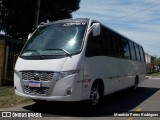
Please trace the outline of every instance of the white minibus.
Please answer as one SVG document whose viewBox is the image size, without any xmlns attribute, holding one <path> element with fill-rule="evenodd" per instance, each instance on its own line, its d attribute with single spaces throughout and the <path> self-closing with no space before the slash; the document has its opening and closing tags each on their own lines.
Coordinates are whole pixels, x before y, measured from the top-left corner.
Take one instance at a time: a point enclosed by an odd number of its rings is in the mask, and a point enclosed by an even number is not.
<svg viewBox="0 0 160 120">
<path fill-rule="evenodd" d="M 18 58 L 15 66 L 14 79 L 14 83 L 15 93 L 20 96 L 30 98 L 37 102 L 42 101 L 81 101 L 86 100 L 91 106 L 97 105 L 97 104 L 102 96 L 133 86 L 134 89 L 137 89 L 138 84 L 144 80 L 145 80 L 145 75 L 146 65 L 145 61 L 144 52 L 142 46 L 123 36 L 117 32 L 104 25 L 97 21 L 92 19 L 83 18 L 79 19 L 71 19 L 61 20 L 54 22 L 47 23 L 39 26 L 27 41 Z"/>
</svg>

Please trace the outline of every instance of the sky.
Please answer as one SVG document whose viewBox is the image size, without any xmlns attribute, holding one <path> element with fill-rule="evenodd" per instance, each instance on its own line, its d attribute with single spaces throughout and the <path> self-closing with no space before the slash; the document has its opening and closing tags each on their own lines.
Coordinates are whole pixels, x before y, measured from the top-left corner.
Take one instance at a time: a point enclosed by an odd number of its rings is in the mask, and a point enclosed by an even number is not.
<svg viewBox="0 0 160 120">
<path fill-rule="evenodd" d="M 145 52 L 151 55 L 159 58 L 160 56 L 160 4 L 160 0 L 81 0 L 80 6 L 79 10 L 73 13 L 73 18 L 91 18 L 95 19 L 99 21 L 103 24 L 109 27 L 123 35 L 136 42 L 142 45 L 143 47 Z"/>
</svg>

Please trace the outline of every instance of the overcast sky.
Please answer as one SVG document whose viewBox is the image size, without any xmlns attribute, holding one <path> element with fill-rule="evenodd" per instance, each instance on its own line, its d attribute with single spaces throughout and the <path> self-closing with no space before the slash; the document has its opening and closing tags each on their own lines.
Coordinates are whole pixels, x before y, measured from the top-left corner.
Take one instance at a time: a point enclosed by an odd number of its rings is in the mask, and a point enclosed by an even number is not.
<svg viewBox="0 0 160 120">
<path fill-rule="evenodd" d="M 99 21 L 109 27 L 113 29 L 131 39 L 135 41 L 143 46 L 146 53 L 150 54 L 157 57 L 160 57 L 160 0 L 81 0 L 80 6 L 79 10 L 73 13 L 73 18 L 93 18 Z"/>
</svg>

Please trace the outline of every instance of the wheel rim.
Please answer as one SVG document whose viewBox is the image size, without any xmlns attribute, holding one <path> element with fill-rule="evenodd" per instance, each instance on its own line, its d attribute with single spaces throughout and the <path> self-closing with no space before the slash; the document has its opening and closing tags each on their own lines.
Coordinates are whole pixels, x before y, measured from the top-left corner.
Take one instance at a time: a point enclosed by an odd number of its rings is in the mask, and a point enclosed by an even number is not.
<svg viewBox="0 0 160 120">
<path fill-rule="evenodd" d="M 92 90 L 91 88 L 90 100 L 90 104 L 94 106 L 95 105 L 98 103 L 100 97 L 99 93 L 98 88 L 93 88 Z"/>
</svg>

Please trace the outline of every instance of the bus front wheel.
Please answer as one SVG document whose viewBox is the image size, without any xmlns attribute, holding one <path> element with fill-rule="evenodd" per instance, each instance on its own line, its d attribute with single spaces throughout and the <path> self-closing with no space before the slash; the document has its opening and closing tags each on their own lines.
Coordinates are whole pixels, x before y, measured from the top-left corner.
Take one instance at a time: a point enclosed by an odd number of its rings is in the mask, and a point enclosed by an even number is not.
<svg viewBox="0 0 160 120">
<path fill-rule="evenodd" d="M 99 101 L 103 94 L 103 83 L 99 81 L 95 81 L 92 86 L 90 93 L 89 105 L 94 106 L 96 106 L 99 102 Z"/>
</svg>

